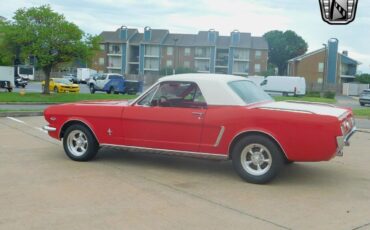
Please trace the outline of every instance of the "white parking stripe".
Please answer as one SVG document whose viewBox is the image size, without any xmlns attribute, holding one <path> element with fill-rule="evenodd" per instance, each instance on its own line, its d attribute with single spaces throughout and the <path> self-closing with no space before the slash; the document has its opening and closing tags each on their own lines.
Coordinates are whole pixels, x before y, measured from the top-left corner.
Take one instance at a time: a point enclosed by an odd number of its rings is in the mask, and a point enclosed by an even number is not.
<svg viewBox="0 0 370 230">
<path fill-rule="evenodd" d="M 15 121 L 19 123 L 21 123 L 25 124 L 25 122 L 21 120 L 17 119 L 13 117 L 6 117 L 9 119 Z"/>
</svg>

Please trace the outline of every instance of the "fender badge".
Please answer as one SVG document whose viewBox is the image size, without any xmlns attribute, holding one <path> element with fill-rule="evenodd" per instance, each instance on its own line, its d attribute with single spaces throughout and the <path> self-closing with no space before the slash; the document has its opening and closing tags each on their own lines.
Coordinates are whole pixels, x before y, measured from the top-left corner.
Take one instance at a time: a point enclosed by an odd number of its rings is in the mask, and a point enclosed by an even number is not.
<svg viewBox="0 0 370 230">
<path fill-rule="evenodd" d="M 110 137 L 112 134 L 112 130 L 110 128 L 107 130 L 107 133 Z"/>
</svg>

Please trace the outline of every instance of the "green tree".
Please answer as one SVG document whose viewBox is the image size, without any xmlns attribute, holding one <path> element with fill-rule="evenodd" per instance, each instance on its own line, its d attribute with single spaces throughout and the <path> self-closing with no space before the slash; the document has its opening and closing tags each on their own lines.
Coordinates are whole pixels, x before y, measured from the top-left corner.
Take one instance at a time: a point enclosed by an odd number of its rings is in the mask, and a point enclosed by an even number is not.
<svg viewBox="0 0 370 230">
<path fill-rule="evenodd" d="M 49 94 L 49 83 L 51 71 L 59 64 L 72 61 L 77 59 L 84 60 L 91 60 L 95 51 L 99 50 L 98 43 L 100 38 L 86 34 L 74 24 L 66 20 L 64 16 L 53 11 L 48 5 L 43 5 L 45 6 L 18 9 L 15 13 L 12 21 L 5 25 L 4 34 L 5 43 L 10 47 L 18 47 L 20 50 L 21 58 L 25 58 L 31 55 L 36 57 L 37 62 L 37 66 L 43 70 L 46 76 L 43 94 Z"/>
<path fill-rule="evenodd" d="M 370 84 L 370 74 L 362 74 L 360 75 L 356 75 L 356 81 L 360 83 L 366 84 Z"/>
<path fill-rule="evenodd" d="M 295 33 L 294 31 L 288 30 L 284 32 L 283 31 L 273 30 L 275 31 L 270 31 L 264 34 L 263 36 L 266 40 L 269 46 L 269 63 L 277 66 L 278 68 L 279 75 L 285 75 L 287 67 L 287 61 L 292 58 L 296 57 L 303 54 L 307 51 L 308 46 L 304 39 Z"/>
<path fill-rule="evenodd" d="M 8 24 L 8 22 L 0 17 L 0 66 L 7 65 L 12 65 L 12 50 L 6 42 L 4 38 L 6 29 L 6 27 Z"/>
</svg>

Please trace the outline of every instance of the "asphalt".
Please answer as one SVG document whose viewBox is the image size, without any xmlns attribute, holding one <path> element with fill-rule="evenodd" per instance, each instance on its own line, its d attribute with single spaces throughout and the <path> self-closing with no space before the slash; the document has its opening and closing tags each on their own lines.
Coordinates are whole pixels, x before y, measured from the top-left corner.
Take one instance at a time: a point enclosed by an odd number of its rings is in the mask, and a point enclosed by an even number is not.
<svg viewBox="0 0 370 230">
<path fill-rule="evenodd" d="M 370 225 L 370 173 L 369 134 L 359 133 L 353 136 L 351 147 L 346 147 L 344 157 L 335 158 L 328 162 L 314 163 L 295 163 L 286 167 L 276 180 L 266 185 L 256 185 L 245 183 L 235 174 L 230 161 L 211 161 L 142 153 L 128 152 L 102 148 L 94 161 L 84 163 L 71 161 L 65 155 L 60 142 L 48 137 L 39 127 L 46 124 L 42 117 L 26 117 L 24 118 L 0 118 L 0 229 L 157 229 L 223 229 L 334 229 L 338 230 L 359 229 L 368 229 Z"/>
</svg>

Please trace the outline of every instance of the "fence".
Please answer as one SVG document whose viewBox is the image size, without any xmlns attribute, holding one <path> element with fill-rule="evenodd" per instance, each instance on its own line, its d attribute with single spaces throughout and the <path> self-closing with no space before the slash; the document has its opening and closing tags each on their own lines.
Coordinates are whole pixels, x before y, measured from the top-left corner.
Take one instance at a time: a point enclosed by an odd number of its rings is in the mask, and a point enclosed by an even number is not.
<svg viewBox="0 0 370 230">
<path fill-rule="evenodd" d="M 350 96 L 358 96 L 364 89 L 368 89 L 370 85 L 369 84 L 351 83 L 343 83 L 343 95 Z"/>
</svg>

